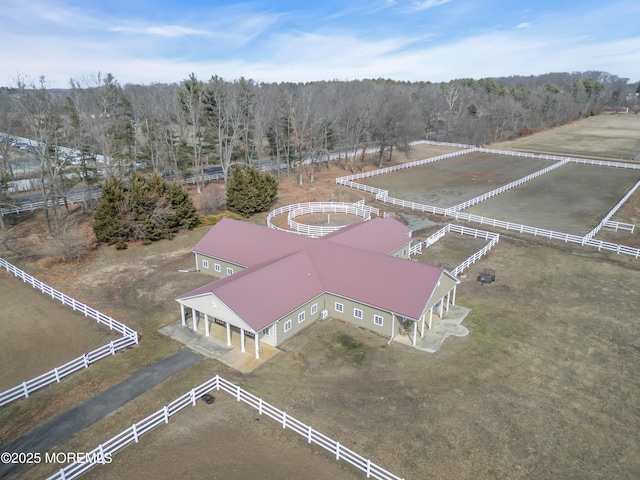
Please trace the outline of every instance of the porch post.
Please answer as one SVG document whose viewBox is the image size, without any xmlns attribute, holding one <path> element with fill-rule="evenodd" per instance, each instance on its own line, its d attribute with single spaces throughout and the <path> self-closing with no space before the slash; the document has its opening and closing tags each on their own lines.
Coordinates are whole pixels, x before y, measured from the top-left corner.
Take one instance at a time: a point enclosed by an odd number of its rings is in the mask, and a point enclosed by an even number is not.
<svg viewBox="0 0 640 480">
<path fill-rule="evenodd" d="M 414 322 L 413 337 L 412 343 L 414 347 L 416 346 L 417 336 L 417 322 Z"/>
<path fill-rule="evenodd" d="M 424 337 L 425 318 L 425 314 L 423 313 L 421 320 L 422 320 L 421 327 L 421 338 Z"/>
<path fill-rule="evenodd" d="M 196 332 L 197 332 L 197 312 L 193 307 L 192 310 L 192 315 L 193 331 Z"/>
<path fill-rule="evenodd" d="M 225 321 L 226 328 L 227 342 L 227 346 L 231 346 L 231 334 L 230 323 L 226 322 Z"/>
<path fill-rule="evenodd" d="M 433 306 L 432 306 L 429 311 L 429 330 L 431 330 L 432 326 L 433 308 Z"/>
<path fill-rule="evenodd" d="M 452 301 L 452 305 L 455 306 L 455 302 L 456 296 L 457 285 L 454 285 L 453 292 Z"/>
<path fill-rule="evenodd" d="M 204 316 L 205 326 L 205 332 L 206 336 L 210 336 L 210 327 L 208 315 L 205 312 Z"/>
<path fill-rule="evenodd" d="M 181 322 L 182 326 L 186 326 L 186 315 L 184 306 L 181 302 L 180 306 L 181 312 Z"/>
<path fill-rule="evenodd" d="M 439 316 L 441 320 L 443 317 L 444 298 L 445 297 L 441 298 L 440 303 Z"/>
<path fill-rule="evenodd" d="M 256 331 L 254 339 L 255 347 L 255 358 L 258 359 L 260 358 L 259 351 L 259 333 L 257 332 Z"/>
<path fill-rule="evenodd" d="M 447 313 L 449 309 L 450 299 L 451 291 L 450 290 L 447 294 L 446 299 L 447 297 L 446 306 L 445 306 Z"/>
<path fill-rule="evenodd" d="M 244 329 L 240 329 L 241 331 L 241 352 L 245 353 L 245 333 Z"/>
</svg>

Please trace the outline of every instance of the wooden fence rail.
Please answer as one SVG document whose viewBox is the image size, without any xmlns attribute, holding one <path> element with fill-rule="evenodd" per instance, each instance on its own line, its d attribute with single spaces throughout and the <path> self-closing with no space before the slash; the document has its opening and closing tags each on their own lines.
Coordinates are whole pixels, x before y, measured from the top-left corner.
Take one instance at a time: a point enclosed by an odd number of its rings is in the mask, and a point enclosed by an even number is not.
<svg viewBox="0 0 640 480">
<path fill-rule="evenodd" d="M 131 426 L 87 453 L 86 457 L 87 461 L 82 463 L 78 462 L 66 465 L 46 480 L 72 480 L 91 468 L 97 465 L 106 463 L 106 459 L 130 443 L 138 443 L 140 437 L 157 426 L 168 423 L 171 417 L 186 407 L 195 405 L 197 400 L 205 394 L 214 390 L 223 391 L 229 394 L 239 402 L 243 402 L 257 410 L 260 415 L 268 416 L 280 424 L 304 437 L 308 443 L 315 444 L 328 451 L 338 460 L 342 460 L 354 466 L 366 474 L 366 478 L 373 478 L 377 480 L 402 480 L 402 479 L 330 438 L 266 402 L 262 399 L 246 391 L 234 384 L 216 375 L 215 377 L 192 389 L 147 417 L 131 425 Z"/>
<path fill-rule="evenodd" d="M 63 378 L 94 363 L 127 347 L 138 343 L 138 333 L 125 325 L 43 283 L 0 257 L 0 266 L 16 277 L 54 299 L 90 317 L 123 335 L 121 338 L 114 340 L 103 346 L 91 351 L 47 372 L 0 393 L 0 407 L 19 399 L 26 398 L 32 393 L 52 383 L 57 383 Z"/>
</svg>

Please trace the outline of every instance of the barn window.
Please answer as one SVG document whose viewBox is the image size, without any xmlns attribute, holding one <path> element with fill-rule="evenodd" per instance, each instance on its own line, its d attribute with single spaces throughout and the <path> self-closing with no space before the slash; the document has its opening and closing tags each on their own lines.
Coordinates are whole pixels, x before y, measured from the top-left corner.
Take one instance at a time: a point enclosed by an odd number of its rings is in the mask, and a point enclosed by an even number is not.
<svg viewBox="0 0 640 480">
<path fill-rule="evenodd" d="M 292 320 L 289 320 L 285 322 L 284 327 L 284 332 L 288 332 L 292 327 Z"/>
<path fill-rule="evenodd" d="M 220 264 L 215 263 L 214 266 L 214 270 L 217 272 L 221 272 L 221 268 Z"/>
<path fill-rule="evenodd" d="M 227 267 L 227 275 L 229 276 L 233 274 L 233 269 L 229 267 Z"/>
<path fill-rule="evenodd" d="M 208 270 L 209 266 L 209 262 L 206 260 L 202 260 L 202 264 L 203 268 L 207 268 Z"/>
<path fill-rule="evenodd" d="M 303 311 L 298 314 L 298 323 L 302 323 L 305 319 L 305 312 Z"/>
<path fill-rule="evenodd" d="M 374 324 L 378 326 L 383 326 L 383 317 L 378 315 L 375 315 L 374 313 Z"/>
<path fill-rule="evenodd" d="M 342 313 L 344 309 L 343 304 L 336 302 L 335 305 L 335 310 L 338 312 Z"/>
<path fill-rule="evenodd" d="M 364 318 L 363 317 L 363 312 L 361 309 L 355 308 L 354 309 L 354 317 L 360 319 Z"/>
<path fill-rule="evenodd" d="M 262 330 L 262 332 L 263 334 L 268 336 L 270 333 L 270 327 L 267 327 Z"/>
<path fill-rule="evenodd" d="M 311 306 L 311 314 L 316 314 L 318 309 L 318 304 L 315 304 Z"/>
</svg>

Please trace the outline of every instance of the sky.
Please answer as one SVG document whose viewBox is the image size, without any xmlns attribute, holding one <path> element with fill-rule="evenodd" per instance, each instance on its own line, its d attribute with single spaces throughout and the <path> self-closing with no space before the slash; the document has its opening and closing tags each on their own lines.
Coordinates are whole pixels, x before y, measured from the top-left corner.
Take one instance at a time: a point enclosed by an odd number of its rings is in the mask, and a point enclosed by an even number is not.
<svg viewBox="0 0 640 480">
<path fill-rule="evenodd" d="M 209 0 L 28 0 L 0 0 L 0 86 L 16 86 L 18 79 L 35 83 L 43 76 L 49 88 L 66 88 L 71 79 L 89 85 L 99 75 L 112 74 L 120 84 L 180 83 L 193 73 L 203 81 L 215 75 L 231 81 L 242 77 L 259 82 L 297 82 L 386 78 L 395 80 L 443 82 L 459 78 L 480 78 L 594 70 L 607 72 L 636 82 L 640 81 L 640 3 L 636 0 L 359 0 L 259 0 L 242 2 Z"/>
</svg>

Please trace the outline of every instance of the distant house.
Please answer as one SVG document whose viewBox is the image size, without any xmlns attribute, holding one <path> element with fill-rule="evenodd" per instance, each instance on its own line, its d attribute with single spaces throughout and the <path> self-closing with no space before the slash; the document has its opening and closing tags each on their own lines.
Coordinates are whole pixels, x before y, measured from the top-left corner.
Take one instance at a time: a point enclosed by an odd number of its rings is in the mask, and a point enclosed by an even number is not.
<svg viewBox="0 0 640 480">
<path fill-rule="evenodd" d="M 197 269 L 221 278 L 176 298 L 180 305 L 183 326 L 190 316 L 194 329 L 201 318 L 208 334 L 211 321 L 226 326 L 228 345 L 233 334 L 240 334 L 244 352 L 246 335 L 254 338 L 255 356 L 259 359 L 259 342 L 277 347 L 314 321 L 330 316 L 368 329 L 392 339 L 401 331 L 410 334 L 413 344 L 432 323 L 434 313 L 441 317 L 455 301 L 457 279 L 444 269 L 409 260 L 411 231 L 399 222 L 389 217 L 353 224 L 321 238 L 315 239 L 239 221 L 223 218 L 193 248 Z"/>
</svg>

